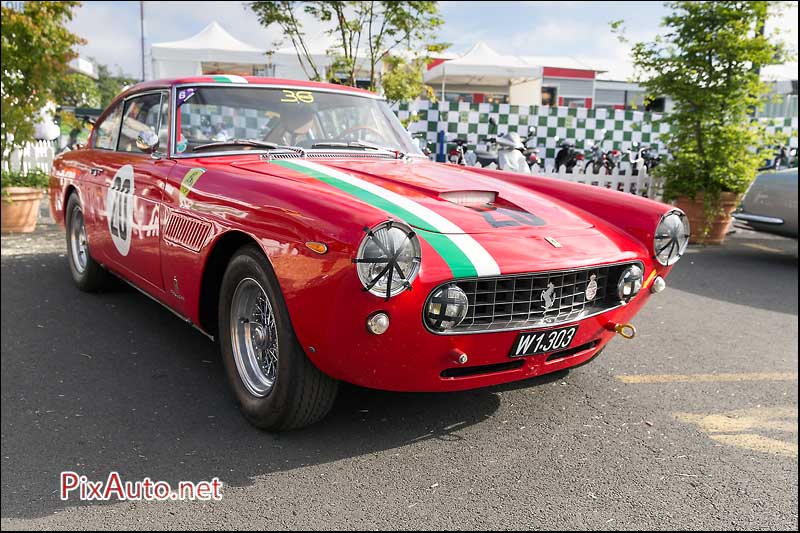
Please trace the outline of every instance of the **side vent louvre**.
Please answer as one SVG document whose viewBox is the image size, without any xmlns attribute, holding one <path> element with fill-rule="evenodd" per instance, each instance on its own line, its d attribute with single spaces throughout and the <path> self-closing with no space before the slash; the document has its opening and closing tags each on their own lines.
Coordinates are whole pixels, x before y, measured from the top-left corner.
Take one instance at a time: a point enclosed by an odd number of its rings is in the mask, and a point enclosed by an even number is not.
<svg viewBox="0 0 800 533">
<path fill-rule="evenodd" d="M 167 241 L 184 247 L 195 252 L 199 251 L 205 242 L 210 230 L 210 224 L 179 213 L 172 212 L 169 218 L 164 237 Z"/>
</svg>

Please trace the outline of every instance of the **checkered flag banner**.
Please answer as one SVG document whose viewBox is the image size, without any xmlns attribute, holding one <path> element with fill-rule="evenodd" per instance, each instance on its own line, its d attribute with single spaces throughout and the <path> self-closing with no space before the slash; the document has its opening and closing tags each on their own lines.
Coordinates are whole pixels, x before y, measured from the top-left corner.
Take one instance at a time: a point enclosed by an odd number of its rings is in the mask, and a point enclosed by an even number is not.
<svg viewBox="0 0 800 533">
<path fill-rule="evenodd" d="M 667 154 L 666 149 L 659 137 L 668 131 L 668 126 L 662 119 L 661 114 L 640 111 L 537 106 L 519 106 L 507 104 L 436 102 L 419 100 L 394 105 L 394 110 L 400 119 L 406 121 L 415 116 L 417 120 L 410 123 L 407 129 L 413 134 L 424 133 L 428 142 L 436 142 L 437 131 L 444 130 L 447 142 L 459 137 L 467 139 L 469 149 L 474 149 L 488 137 L 497 136 L 510 132 L 516 132 L 525 137 L 529 136 L 530 127 L 535 127 L 536 144 L 540 149 L 548 167 L 552 166 L 558 149 L 557 138 L 574 142 L 579 150 L 587 149 L 592 143 L 601 140 L 601 130 L 607 130 L 602 146 L 606 151 L 613 148 L 624 151 L 629 149 L 634 142 L 654 148 L 659 154 Z M 789 137 L 790 146 L 796 148 L 798 144 L 797 135 L 798 121 L 797 117 L 764 120 L 770 133 L 781 132 Z M 496 127 L 489 122 L 492 118 Z M 448 150 L 455 145 L 448 145 Z"/>
</svg>

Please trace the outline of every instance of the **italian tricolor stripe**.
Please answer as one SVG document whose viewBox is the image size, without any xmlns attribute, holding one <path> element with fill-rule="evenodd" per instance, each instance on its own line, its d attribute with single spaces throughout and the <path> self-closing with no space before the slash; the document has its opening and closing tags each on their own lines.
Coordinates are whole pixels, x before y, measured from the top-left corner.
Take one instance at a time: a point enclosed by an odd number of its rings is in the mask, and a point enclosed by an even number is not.
<svg viewBox="0 0 800 533">
<path fill-rule="evenodd" d="M 421 238 L 428 242 L 445 261 L 456 278 L 499 275 L 500 271 L 498 265 L 489 253 L 472 237 L 451 221 L 426 207 L 412 200 L 387 189 L 335 169 L 306 160 L 278 160 L 273 163 L 319 180 L 389 213 L 416 227 Z"/>
<path fill-rule="evenodd" d="M 217 82 L 224 83 L 242 83 L 247 84 L 248 82 L 245 78 L 240 76 L 234 75 L 215 75 L 211 77 Z"/>
</svg>

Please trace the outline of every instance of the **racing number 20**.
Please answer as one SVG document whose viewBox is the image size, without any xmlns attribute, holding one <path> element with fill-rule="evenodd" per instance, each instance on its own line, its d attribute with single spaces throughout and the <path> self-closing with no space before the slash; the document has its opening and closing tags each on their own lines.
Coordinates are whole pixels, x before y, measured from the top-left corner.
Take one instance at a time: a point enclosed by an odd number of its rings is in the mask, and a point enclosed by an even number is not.
<svg viewBox="0 0 800 533">
<path fill-rule="evenodd" d="M 113 235 L 121 239 L 126 240 L 128 231 L 127 222 L 128 202 L 130 202 L 131 190 L 131 180 L 127 178 L 122 178 L 117 175 L 114 179 L 111 189 L 114 193 L 112 196 L 112 205 L 110 210 L 111 218 L 110 230 Z"/>
</svg>

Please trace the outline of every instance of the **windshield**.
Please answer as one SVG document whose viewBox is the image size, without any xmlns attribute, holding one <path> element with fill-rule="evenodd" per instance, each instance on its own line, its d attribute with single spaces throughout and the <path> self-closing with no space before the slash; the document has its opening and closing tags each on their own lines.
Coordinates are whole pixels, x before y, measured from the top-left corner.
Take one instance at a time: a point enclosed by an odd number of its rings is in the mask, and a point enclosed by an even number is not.
<svg viewBox="0 0 800 533">
<path fill-rule="evenodd" d="M 219 146 L 204 146 L 201 153 L 210 154 L 215 151 L 264 150 L 258 143 L 293 146 L 309 149 L 318 144 L 323 148 L 325 143 L 352 143 L 350 149 L 364 149 L 359 143 L 370 144 L 405 153 L 420 154 L 419 150 L 403 127 L 384 101 L 355 95 L 308 90 L 285 89 L 268 87 L 199 87 L 178 87 L 176 103 L 178 109 L 175 132 L 179 132 L 173 144 L 176 154 L 190 154 L 201 146 L 219 142 Z M 248 145 L 244 143 L 237 145 L 228 141 L 257 141 Z"/>
</svg>

